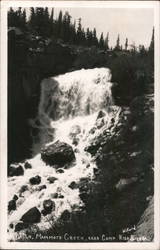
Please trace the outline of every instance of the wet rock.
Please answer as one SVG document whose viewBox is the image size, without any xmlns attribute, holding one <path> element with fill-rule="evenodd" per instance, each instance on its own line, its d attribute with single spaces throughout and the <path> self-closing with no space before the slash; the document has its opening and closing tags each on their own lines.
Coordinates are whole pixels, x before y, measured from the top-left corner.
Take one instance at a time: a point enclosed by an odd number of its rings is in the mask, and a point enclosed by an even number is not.
<svg viewBox="0 0 160 250">
<path fill-rule="evenodd" d="M 16 200 L 14 201 L 18 200 L 18 196 L 16 195 L 14 195 L 13 198 L 13 200 Z"/>
<path fill-rule="evenodd" d="M 27 211 L 21 218 L 20 220 L 24 222 L 25 223 L 31 224 L 40 222 L 41 217 L 41 213 L 40 212 L 37 208 L 38 207 L 33 207 Z"/>
<path fill-rule="evenodd" d="M 19 193 L 21 194 L 26 191 L 28 190 L 28 186 L 27 185 L 23 185 L 20 189 Z"/>
<path fill-rule="evenodd" d="M 103 127 L 105 123 L 104 124 L 104 119 L 100 119 L 102 120 L 97 120 L 96 125 L 98 129 L 102 128 Z"/>
<path fill-rule="evenodd" d="M 32 166 L 29 162 L 25 162 L 24 166 L 26 170 L 27 169 L 31 169 L 32 167 Z"/>
<path fill-rule="evenodd" d="M 76 182 L 74 181 L 70 183 L 68 187 L 72 189 L 74 189 L 78 188 L 78 186 Z"/>
<path fill-rule="evenodd" d="M 75 156 L 74 152 L 72 148 L 69 144 L 63 142 L 57 141 L 56 142 L 48 146 L 41 150 L 41 157 L 42 159 L 46 164 L 54 167 L 53 165 L 63 166 L 68 163 L 73 162 L 71 161 L 75 160 Z"/>
<path fill-rule="evenodd" d="M 36 185 L 40 184 L 41 180 L 41 177 L 38 175 L 35 176 L 30 178 L 29 180 L 30 184 L 35 185 Z"/>
<path fill-rule="evenodd" d="M 64 197 L 61 193 L 60 195 L 59 193 L 58 198 L 63 199 Z"/>
<path fill-rule="evenodd" d="M 55 199 L 58 198 L 58 193 L 53 193 L 52 195 L 51 193 L 51 198 Z"/>
<path fill-rule="evenodd" d="M 13 210 L 16 210 L 16 201 L 14 200 L 10 200 L 8 204 L 8 210 L 9 212 Z"/>
<path fill-rule="evenodd" d="M 58 179 L 56 177 L 52 176 L 51 176 L 46 179 L 50 182 L 48 183 L 53 183 Z"/>
<path fill-rule="evenodd" d="M 73 145 L 77 146 L 79 142 L 79 138 L 73 138 L 72 143 Z"/>
<path fill-rule="evenodd" d="M 73 127 L 72 125 L 71 131 L 69 135 L 70 139 L 72 139 L 76 137 L 77 135 L 81 133 L 81 129 L 79 125 L 74 125 Z"/>
<path fill-rule="evenodd" d="M 59 167 L 56 171 L 56 173 L 64 173 L 64 170 L 60 168 Z"/>
<path fill-rule="evenodd" d="M 24 174 L 24 170 L 22 166 L 20 165 L 16 166 L 18 165 L 10 165 L 8 172 L 9 177 L 18 176 L 20 176 Z"/>
<path fill-rule="evenodd" d="M 60 219 L 63 221 L 69 221 L 71 217 L 71 215 L 69 211 L 68 210 L 64 210 L 64 211 L 61 215 Z"/>
<path fill-rule="evenodd" d="M 12 230 L 14 226 L 12 222 L 10 225 L 9 225 Z"/>
<path fill-rule="evenodd" d="M 52 213 L 50 212 L 53 210 L 55 210 L 55 205 L 54 201 L 53 201 L 50 199 L 46 200 L 44 200 L 43 205 L 44 210 L 46 214 Z"/>
<path fill-rule="evenodd" d="M 27 228 L 29 226 L 27 224 L 22 222 L 18 222 L 15 226 L 15 232 L 18 232 L 22 230 Z"/>
<path fill-rule="evenodd" d="M 133 177 L 131 178 L 124 178 L 120 179 L 118 183 L 117 183 L 115 187 L 116 187 L 117 190 L 122 191 L 123 190 L 130 185 L 136 182 L 137 182 L 138 178 L 139 177 Z"/>
<path fill-rule="evenodd" d="M 106 115 L 104 111 L 100 110 L 97 116 L 97 120 L 105 116 Z"/>
<path fill-rule="evenodd" d="M 40 191 L 47 188 L 47 186 L 45 185 L 39 185 L 41 186 L 37 187 L 37 191 Z"/>
</svg>

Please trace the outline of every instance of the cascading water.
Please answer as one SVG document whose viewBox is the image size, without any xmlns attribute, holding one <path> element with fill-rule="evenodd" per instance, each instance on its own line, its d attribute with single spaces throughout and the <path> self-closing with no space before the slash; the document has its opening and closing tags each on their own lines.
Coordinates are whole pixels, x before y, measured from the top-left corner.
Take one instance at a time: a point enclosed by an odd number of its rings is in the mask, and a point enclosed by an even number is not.
<svg viewBox="0 0 160 250">
<path fill-rule="evenodd" d="M 33 153 L 34 157 L 28 161 L 32 164 L 32 169 L 26 169 L 23 176 L 10 177 L 8 186 L 9 194 L 9 201 L 16 194 L 20 196 L 17 202 L 17 209 L 9 215 L 9 224 L 16 224 L 20 219 L 24 213 L 32 207 L 37 207 L 41 212 L 44 199 L 53 199 L 56 205 L 53 212 L 46 216 L 42 216 L 41 221 L 38 225 L 41 230 L 51 226 L 51 221 L 55 221 L 62 213 L 66 209 L 70 211 L 80 208 L 83 204 L 79 196 L 79 189 L 70 189 L 69 184 L 74 181 L 78 182 L 81 178 L 86 177 L 91 180 L 95 177 L 93 169 L 97 167 L 92 156 L 84 150 L 89 141 L 98 134 L 102 123 L 109 127 L 112 116 L 110 111 L 113 104 L 111 89 L 112 85 L 111 80 L 111 73 L 109 69 L 105 68 L 94 68 L 96 69 L 81 70 L 68 73 L 55 77 L 43 80 L 41 86 L 41 95 L 38 116 L 38 122 L 34 122 L 34 126 L 39 128 L 39 134 L 33 146 Z M 50 144 L 58 140 L 70 144 L 75 152 L 76 161 L 70 168 L 64 169 L 64 173 L 59 173 L 53 168 L 47 165 L 41 160 L 40 149 L 42 146 Z M 29 186 L 29 179 L 36 175 L 41 176 L 41 185 L 45 185 L 45 189 L 39 190 L 37 186 Z M 47 177 L 53 176 L 58 179 L 52 184 L 47 182 Z M 60 193 L 62 198 L 56 199 L 52 198 L 54 193 Z M 102 109 L 105 117 L 98 119 L 98 114 Z M 23 185 L 28 186 L 21 196 L 20 191 Z M 13 238 L 14 233 L 14 229 L 10 229 L 10 237 Z M 96 128 L 94 135 L 90 132 L 95 126 Z"/>
</svg>

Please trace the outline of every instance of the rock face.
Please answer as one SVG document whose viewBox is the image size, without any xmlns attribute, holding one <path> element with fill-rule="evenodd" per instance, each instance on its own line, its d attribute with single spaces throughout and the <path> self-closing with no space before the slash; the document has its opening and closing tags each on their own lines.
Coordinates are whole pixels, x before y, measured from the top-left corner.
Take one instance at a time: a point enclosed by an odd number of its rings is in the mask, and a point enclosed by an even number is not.
<svg viewBox="0 0 160 250">
<path fill-rule="evenodd" d="M 19 219 L 25 223 L 31 224 L 40 222 L 41 217 L 41 213 L 40 212 L 37 208 L 38 207 L 34 207 L 30 209 L 20 218 L 22 219 Z"/>
<path fill-rule="evenodd" d="M 63 166 L 68 163 L 72 162 L 75 158 L 75 155 L 72 148 L 69 144 L 63 142 L 57 141 L 56 142 L 52 144 L 41 150 L 41 157 L 44 162 L 48 165 L 52 166 L 57 165 L 57 167 L 59 166 Z"/>
<path fill-rule="evenodd" d="M 24 174 L 24 170 L 22 166 L 20 165 L 16 166 L 18 165 L 10 165 L 8 172 L 9 177 L 18 176 L 20 176 Z"/>
</svg>

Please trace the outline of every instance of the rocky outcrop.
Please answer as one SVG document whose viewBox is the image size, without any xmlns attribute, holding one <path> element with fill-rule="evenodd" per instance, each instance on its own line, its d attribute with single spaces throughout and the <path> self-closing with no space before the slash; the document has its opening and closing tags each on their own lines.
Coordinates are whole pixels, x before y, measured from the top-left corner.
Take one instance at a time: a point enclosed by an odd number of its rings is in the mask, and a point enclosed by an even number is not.
<svg viewBox="0 0 160 250">
<path fill-rule="evenodd" d="M 48 165 L 55 167 L 63 166 L 68 163 L 71 163 L 74 159 L 75 161 L 75 156 L 72 147 L 68 144 L 63 142 L 57 141 L 56 142 L 48 146 L 41 150 L 41 157 L 44 162 Z"/>
</svg>

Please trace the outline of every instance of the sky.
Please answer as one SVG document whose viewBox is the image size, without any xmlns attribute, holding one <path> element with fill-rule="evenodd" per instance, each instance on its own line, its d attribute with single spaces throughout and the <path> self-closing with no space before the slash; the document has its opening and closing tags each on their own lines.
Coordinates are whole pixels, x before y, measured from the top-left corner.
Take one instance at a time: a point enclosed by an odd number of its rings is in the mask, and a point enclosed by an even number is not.
<svg viewBox="0 0 160 250">
<path fill-rule="evenodd" d="M 124 47 L 125 40 L 127 36 L 130 45 L 131 44 L 135 43 L 135 45 L 144 44 L 147 48 L 149 45 L 151 40 L 152 32 L 154 21 L 154 16 L 153 9 L 147 8 L 140 9 L 136 8 L 77 8 L 61 8 L 62 12 L 68 11 L 72 17 L 72 21 L 77 20 L 82 17 L 82 25 L 85 29 L 88 27 L 91 29 L 96 28 L 98 37 L 99 37 L 102 31 L 105 39 L 108 31 L 109 33 L 109 45 L 114 46 L 116 42 L 118 34 L 120 35 L 120 42 Z M 58 16 L 60 9 L 55 7 L 54 12 L 54 17 Z"/>
</svg>

